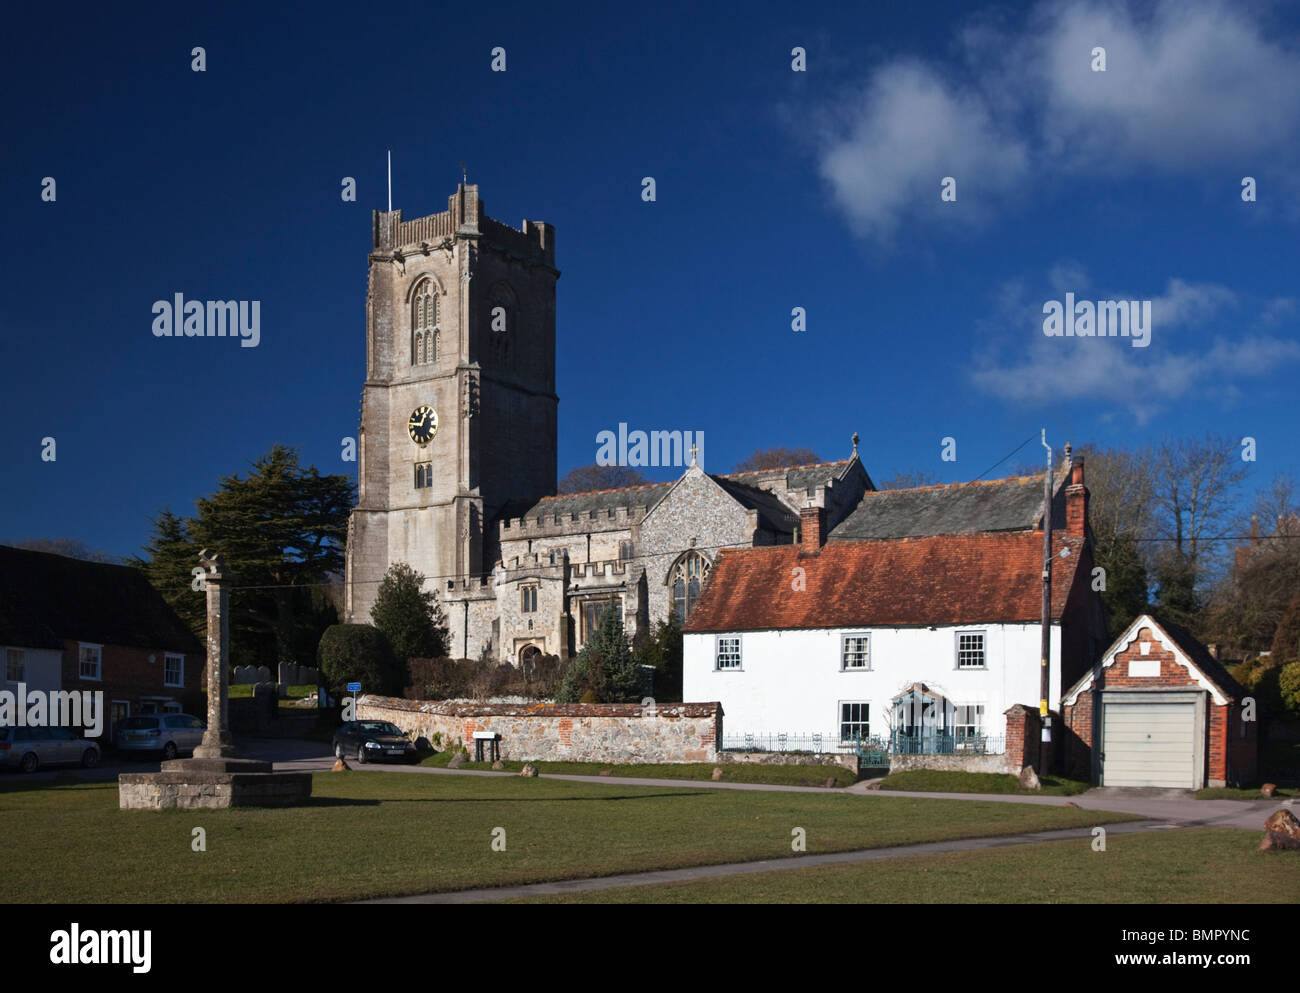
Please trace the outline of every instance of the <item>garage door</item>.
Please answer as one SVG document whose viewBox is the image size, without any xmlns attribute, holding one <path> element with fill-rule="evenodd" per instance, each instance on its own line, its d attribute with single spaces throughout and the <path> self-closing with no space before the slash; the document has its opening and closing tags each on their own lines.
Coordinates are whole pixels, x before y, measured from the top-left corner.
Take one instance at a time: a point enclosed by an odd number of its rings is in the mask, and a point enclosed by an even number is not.
<svg viewBox="0 0 1300 993">
<path fill-rule="evenodd" d="M 1107 786 L 1198 788 L 1195 764 L 1197 752 L 1195 737 L 1196 717 L 1194 704 L 1181 702 L 1145 702 L 1119 703 L 1106 701 L 1104 705 L 1102 783 Z"/>
</svg>

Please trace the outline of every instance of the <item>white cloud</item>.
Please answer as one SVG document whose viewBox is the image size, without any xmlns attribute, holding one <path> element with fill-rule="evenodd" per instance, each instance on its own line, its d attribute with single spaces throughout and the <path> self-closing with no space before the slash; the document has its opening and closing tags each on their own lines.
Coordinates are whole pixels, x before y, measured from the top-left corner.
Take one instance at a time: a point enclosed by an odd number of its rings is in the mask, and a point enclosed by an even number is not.
<svg viewBox="0 0 1300 993">
<path fill-rule="evenodd" d="M 971 380 L 979 389 L 1009 402 L 1034 405 L 1085 400 L 1143 423 L 1160 410 L 1177 402 L 1235 393 L 1238 380 L 1270 376 L 1280 365 L 1300 360 L 1300 342 L 1259 333 L 1189 337 L 1188 332 L 1215 319 L 1239 304 L 1236 295 L 1221 285 L 1170 278 L 1162 295 L 1152 298 L 1153 326 L 1149 348 L 1133 348 L 1130 339 L 1048 337 L 1042 334 L 1042 305 L 1035 306 L 1026 299 L 1023 280 L 1011 281 L 995 293 L 998 323 L 1010 332 L 989 340 L 987 348 L 974 358 Z M 1136 299 L 1131 295 L 1106 292 L 1099 299 Z M 1062 268 L 1054 265 L 1048 283 Z M 986 330 L 992 322 L 980 321 Z"/>
<path fill-rule="evenodd" d="M 978 96 L 959 92 L 925 67 L 915 63 L 894 63 L 879 70 L 860 99 L 840 109 L 839 138 L 831 139 L 821 159 L 821 170 L 857 229 L 864 233 L 888 234 L 908 207 L 923 203 L 941 210 L 940 190 L 943 177 L 956 177 L 958 202 L 1005 190 L 1016 183 L 1028 167 L 1025 145 L 1001 131 Z"/>
<path fill-rule="evenodd" d="M 1034 184 L 1037 174 L 1131 174 L 1149 168 L 1186 176 L 1229 165 L 1257 174 L 1282 174 L 1300 144 L 1300 62 L 1289 45 L 1270 36 L 1255 13 L 1212 0 L 1165 0 L 1146 18 L 1135 17 L 1127 7 L 1095 0 L 1064 4 L 1042 4 L 1016 34 L 975 20 L 955 32 L 961 66 L 900 58 L 877 67 L 863 88 L 836 104 L 828 115 L 832 122 L 819 137 L 819 166 L 837 202 L 859 233 L 884 241 L 907 219 L 940 216 L 939 181 L 948 174 L 957 178 L 959 208 L 941 216 L 970 220 Z M 1091 71 L 1091 52 L 1096 45 L 1106 48 L 1107 71 Z"/>
</svg>

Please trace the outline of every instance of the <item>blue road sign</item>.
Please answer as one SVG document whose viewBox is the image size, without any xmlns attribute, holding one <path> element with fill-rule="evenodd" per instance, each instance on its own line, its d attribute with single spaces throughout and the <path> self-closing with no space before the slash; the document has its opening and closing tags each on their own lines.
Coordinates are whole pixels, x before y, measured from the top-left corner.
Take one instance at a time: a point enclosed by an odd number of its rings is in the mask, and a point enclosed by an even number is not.
<svg viewBox="0 0 1300 993">
<path fill-rule="evenodd" d="M 347 690 L 354 693 L 359 692 L 361 688 L 361 684 L 358 682 L 351 682 L 347 684 Z"/>
</svg>

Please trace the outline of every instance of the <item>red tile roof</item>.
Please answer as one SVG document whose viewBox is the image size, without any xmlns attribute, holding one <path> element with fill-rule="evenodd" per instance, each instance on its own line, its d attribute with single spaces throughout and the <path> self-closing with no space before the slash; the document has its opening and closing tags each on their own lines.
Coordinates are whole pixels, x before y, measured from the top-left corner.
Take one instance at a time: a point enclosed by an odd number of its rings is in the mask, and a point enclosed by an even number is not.
<svg viewBox="0 0 1300 993">
<path fill-rule="evenodd" d="M 831 542 L 813 554 L 789 545 L 722 550 L 685 628 L 689 632 L 1034 622 L 1040 618 L 1042 531 L 1002 533 L 976 533 L 877 541 Z M 1053 617 L 1059 620 L 1075 576 L 1083 541 L 1054 532 Z M 797 568 L 805 569 L 802 591 L 796 589 Z M 1072 554 L 1062 559 L 1059 553 L 1068 546 Z"/>
</svg>

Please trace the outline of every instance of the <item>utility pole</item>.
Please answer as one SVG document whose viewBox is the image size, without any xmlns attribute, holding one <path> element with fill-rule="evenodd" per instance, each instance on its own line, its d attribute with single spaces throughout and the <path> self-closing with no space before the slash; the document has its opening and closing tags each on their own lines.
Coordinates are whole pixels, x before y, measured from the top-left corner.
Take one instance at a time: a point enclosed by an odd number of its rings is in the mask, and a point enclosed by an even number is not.
<svg viewBox="0 0 1300 993">
<path fill-rule="evenodd" d="M 1042 578 L 1040 694 L 1040 721 L 1041 725 L 1038 772 L 1040 776 L 1046 775 L 1046 757 L 1051 735 L 1048 701 L 1050 686 L 1051 596 L 1052 538 L 1052 450 L 1045 440 L 1045 427 L 1042 431 L 1042 443 L 1047 452 L 1044 485 L 1044 532 Z"/>
</svg>

